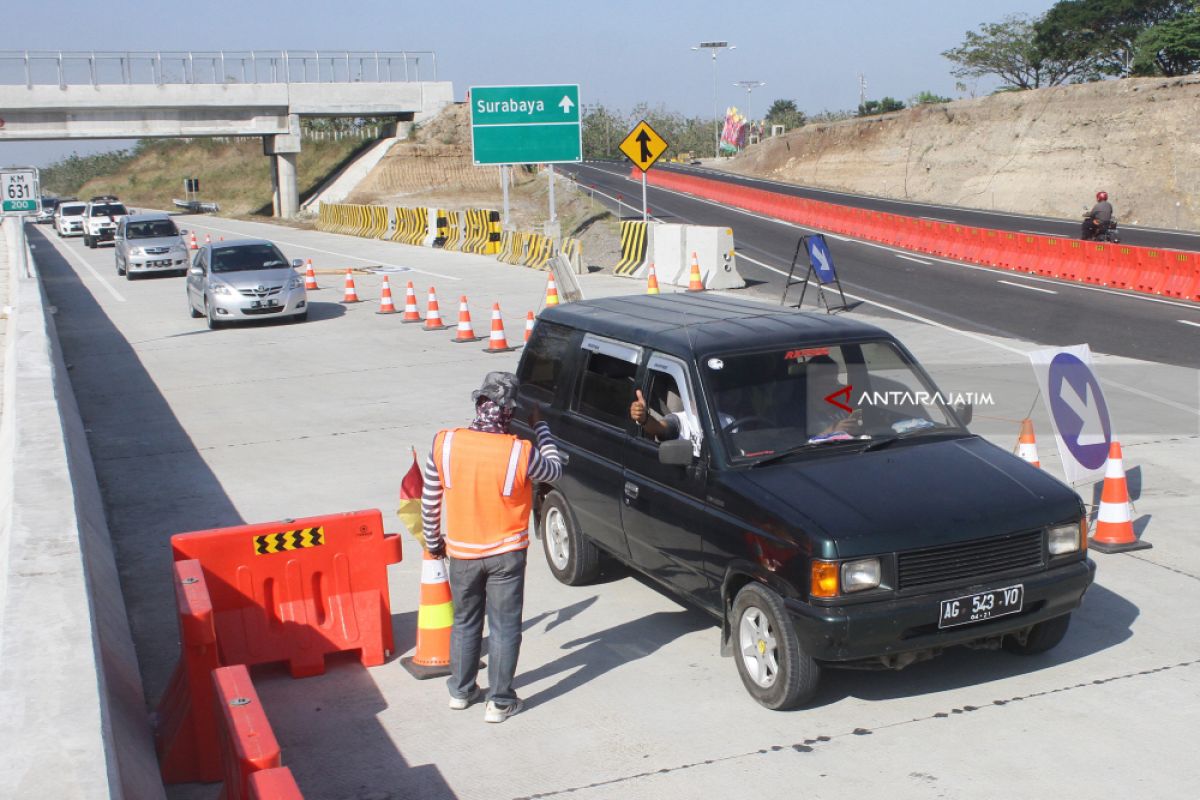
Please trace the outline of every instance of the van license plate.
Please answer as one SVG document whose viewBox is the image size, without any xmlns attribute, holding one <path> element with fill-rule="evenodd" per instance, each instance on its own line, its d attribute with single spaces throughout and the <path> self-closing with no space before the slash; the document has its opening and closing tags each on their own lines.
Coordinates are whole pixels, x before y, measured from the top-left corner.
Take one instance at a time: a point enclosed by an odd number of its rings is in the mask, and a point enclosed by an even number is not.
<svg viewBox="0 0 1200 800">
<path fill-rule="evenodd" d="M 1017 585 L 941 601 L 940 608 L 939 628 L 947 628 L 982 621 L 993 618 L 1020 612 L 1023 606 L 1024 585 Z"/>
</svg>

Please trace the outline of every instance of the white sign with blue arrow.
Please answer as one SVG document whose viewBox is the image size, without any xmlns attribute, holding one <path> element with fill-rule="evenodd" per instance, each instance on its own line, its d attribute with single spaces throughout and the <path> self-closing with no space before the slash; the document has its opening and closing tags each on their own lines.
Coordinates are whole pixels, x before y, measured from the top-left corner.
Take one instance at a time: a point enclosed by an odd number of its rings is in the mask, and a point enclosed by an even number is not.
<svg viewBox="0 0 1200 800">
<path fill-rule="evenodd" d="M 1107 404 L 1098 379 L 1092 367 L 1090 350 L 1087 344 L 1031 351 L 1029 355 L 1047 411 L 1053 424 L 1056 442 L 1067 482 L 1071 484 L 1102 477 L 1110 446 L 1115 435 Z"/>
</svg>

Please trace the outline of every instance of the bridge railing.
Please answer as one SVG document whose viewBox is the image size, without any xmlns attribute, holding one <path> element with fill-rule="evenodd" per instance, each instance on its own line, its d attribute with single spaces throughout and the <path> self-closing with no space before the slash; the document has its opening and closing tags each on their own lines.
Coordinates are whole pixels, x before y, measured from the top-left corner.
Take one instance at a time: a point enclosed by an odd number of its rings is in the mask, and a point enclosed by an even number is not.
<svg viewBox="0 0 1200 800">
<path fill-rule="evenodd" d="M 0 51 L 0 85 L 56 85 L 63 88 L 73 85 L 170 84 L 358 83 L 420 81 L 437 79 L 436 53 L 432 51 L 276 51 Z"/>
</svg>

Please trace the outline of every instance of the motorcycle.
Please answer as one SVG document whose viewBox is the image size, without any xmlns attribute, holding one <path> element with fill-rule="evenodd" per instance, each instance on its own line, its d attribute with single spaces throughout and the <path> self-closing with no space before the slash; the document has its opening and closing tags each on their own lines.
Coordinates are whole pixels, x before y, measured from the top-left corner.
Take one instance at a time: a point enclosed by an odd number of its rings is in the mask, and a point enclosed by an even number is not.
<svg viewBox="0 0 1200 800">
<path fill-rule="evenodd" d="M 1081 238 L 1085 241 L 1093 241 L 1111 243 L 1119 243 L 1118 226 L 1116 218 L 1111 219 L 1106 225 L 1097 225 L 1093 216 L 1088 211 L 1084 216 L 1082 227 Z"/>
</svg>

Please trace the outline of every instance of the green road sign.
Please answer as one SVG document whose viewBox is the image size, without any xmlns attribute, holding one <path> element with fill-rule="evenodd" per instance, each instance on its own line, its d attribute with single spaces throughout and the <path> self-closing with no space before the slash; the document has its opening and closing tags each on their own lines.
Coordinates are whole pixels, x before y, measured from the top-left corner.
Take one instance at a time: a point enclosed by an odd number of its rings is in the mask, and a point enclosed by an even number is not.
<svg viewBox="0 0 1200 800">
<path fill-rule="evenodd" d="M 578 162 L 582 160 L 581 130 L 578 85 L 543 85 L 539 86 L 476 87 L 470 89 L 473 159 L 475 164 L 512 164 Z"/>
<path fill-rule="evenodd" d="M 0 213 L 21 215 L 38 213 L 40 209 L 40 196 L 38 174 L 35 168 L 7 168 L 0 171 Z"/>
</svg>

